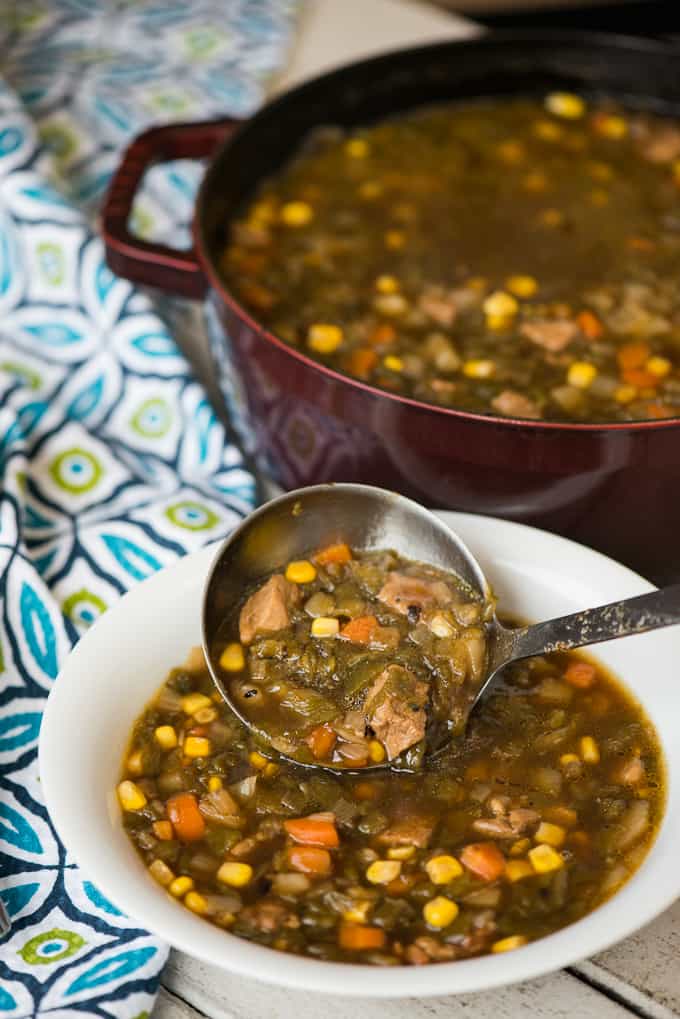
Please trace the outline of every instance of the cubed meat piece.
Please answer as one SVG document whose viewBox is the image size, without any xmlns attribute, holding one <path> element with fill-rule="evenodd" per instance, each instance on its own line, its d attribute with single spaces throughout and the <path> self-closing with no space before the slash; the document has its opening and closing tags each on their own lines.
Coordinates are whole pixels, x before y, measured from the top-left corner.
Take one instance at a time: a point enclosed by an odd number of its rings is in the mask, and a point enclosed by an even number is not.
<svg viewBox="0 0 680 1019">
<path fill-rule="evenodd" d="M 419 298 L 418 307 L 431 319 L 444 327 L 450 327 L 454 323 L 457 316 L 458 309 L 455 297 L 449 292 L 440 287 L 428 287 Z"/>
<path fill-rule="evenodd" d="M 529 808 L 516 808 L 509 812 L 508 819 L 510 824 L 517 835 L 523 835 L 532 830 L 537 826 L 541 819 L 539 812 Z"/>
<path fill-rule="evenodd" d="M 413 606 L 421 610 L 436 606 L 442 606 L 450 604 L 454 598 L 447 584 L 440 580 L 429 579 L 411 576 L 393 570 L 389 575 L 378 594 L 378 599 L 402 615 L 407 615 L 410 607 Z"/>
<path fill-rule="evenodd" d="M 243 909 L 239 915 L 239 924 L 249 927 L 262 933 L 274 933 L 284 928 L 294 928 L 299 927 L 299 918 L 282 903 L 275 900 L 264 899 Z"/>
<path fill-rule="evenodd" d="M 290 624 L 290 609 L 299 600 L 299 591 L 296 585 L 291 583 L 281 574 L 275 574 L 256 592 L 248 598 L 241 611 L 239 621 L 240 638 L 242 643 L 249 644 L 258 633 L 272 632 L 283 629 Z"/>
<path fill-rule="evenodd" d="M 456 958 L 459 952 L 456 946 L 442 942 L 437 938 L 430 936 L 421 936 L 405 949 L 405 958 L 411 965 L 422 965 L 434 962 L 447 961 Z"/>
<path fill-rule="evenodd" d="M 635 785 L 641 782 L 645 777 L 645 768 L 643 762 L 639 757 L 635 756 L 615 769 L 613 776 L 613 781 L 625 785 Z"/>
<path fill-rule="evenodd" d="M 203 795 L 199 802 L 199 810 L 205 819 L 218 825 L 235 828 L 243 826 L 244 822 L 241 816 L 239 805 L 226 789 L 222 788 Z"/>
<path fill-rule="evenodd" d="M 502 818 L 497 817 L 495 818 L 478 818 L 473 821 L 471 826 L 473 831 L 488 838 L 497 839 L 514 839 L 518 836 L 508 821 Z"/>
<path fill-rule="evenodd" d="M 387 829 L 380 833 L 377 840 L 380 844 L 391 847 L 412 845 L 418 848 L 427 848 L 430 842 L 436 821 L 431 815 L 421 814 L 413 814 L 406 816 L 394 818 Z"/>
<path fill-rule="evenodd" d="M 368 724 L 384 746 L 389 760 L 393 760 L 398 755 L 424 738 L 426 722 L 425 706 L 429 687 L 400 665 L 391 665 L 380 674 L 368 692 L 364 704 L 364 713 Z"/>
<path fill-rule="evenodd" d="M 494 409 L 504 415 L 511 417 L 520 418 L 537 419 L 541 417 L 541 413 L 536 403 L 524 395 L 513 390 L 503 390 L 503 391 L 492 399 L 491 403 Z"/>
<path fill-rule="evenodd" d="M 520 327 L 521 334 L 538 346 L 552 352 L 562 351 L 577 335 L 579 331 L 576 323 L 567 319 L 546 320 L 526 321 Z"/>
</svg>

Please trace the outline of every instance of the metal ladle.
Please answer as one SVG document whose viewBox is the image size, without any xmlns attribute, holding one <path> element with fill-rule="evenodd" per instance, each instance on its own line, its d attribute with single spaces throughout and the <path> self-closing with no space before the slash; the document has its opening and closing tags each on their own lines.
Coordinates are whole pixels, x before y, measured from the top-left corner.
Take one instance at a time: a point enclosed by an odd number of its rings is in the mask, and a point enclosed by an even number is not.
<svg viewBox="0 0 680 1019">
<path fill-rule="evenodd" d="M 242 600 L 245 591 L 274 572 L 285 570 L 286 563 L 309 555 L 310 551 L 341 541 L 360 550 L 393 549 L 406 558 L 426 563 L 455 574 L 479 597 L 491 599 L 491 589 L 477 561 L 459 537 L 436 516 L 412 500 L 392 492 L 365 485 L 339 483 L 311 487 L 287 493 L 256 510 L 220 547 L 205 585 L 203 608 L 203 648 L 214 683 L 226 702 L 247 727 L 254 728 L 234 702 L 212 653 L 217 633 Z M 494 615 L 487 626 L 486 674 L 481 684 L 470 692 L 467 716 L 503 667 L 512 662 L 537 655 L 566 650 L 680 623 L 680 583 L 664 589 L 528 626 L 507 629 Z M 316 763 L 308 766 L 339 770 L 330 765 Z M 361 771 L 391 766 L 388 761 Z"/>
</svg>

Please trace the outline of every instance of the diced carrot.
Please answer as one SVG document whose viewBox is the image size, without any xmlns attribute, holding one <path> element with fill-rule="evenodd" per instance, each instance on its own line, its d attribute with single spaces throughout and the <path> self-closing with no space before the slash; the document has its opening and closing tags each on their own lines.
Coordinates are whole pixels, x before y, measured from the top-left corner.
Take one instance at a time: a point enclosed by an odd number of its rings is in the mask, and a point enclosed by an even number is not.
<svg viewBox="0 0 680 1019">
<path fill-rule="evenodd" d="M 332 869 L 332 860 L 328 850 L 312 846 L 302 845 L 297 845 L 290 848 L 288 852 L 288 862 L 291 868 L 300 872 L 324 876 L 330 874 Z"/>
<path fill-rule="evenodd" d="M 632 341 L 621 346 L 617 352 L 617 360 L 622 371 L 626 369 L 639 368 L 647 361 L 650 356 L 651 352 L 649 345 L 643 341 Z"/>
<path fill-rule="evenodd" d="M 168 841 L 173 839 L 174 835 L 173 827 L 170 821 L 166 820 L 159 820 L 154 822 L 152 826 L 155 834 L 158 839 L 164 841 Z"/>
<path fill-rule="evenodd" d="M 314 557 L 315 561 L 321 565 L 336 564 L 342 564 L 352 560 L 352 554 L 349 546 L 345 543 L 337 543 L 328 546 L 316 553 Z"/>
<path fill-rule="evenodd" d="M 460 854 L 460 861 L 471 871 L 476 875 L 486 881 L 494 881 L 504 873 L 506 860 L 503 855 L 495 844 L 490 842 L 476 843 L 467 845 Z"/>
<path fill-rule="evenodd" d="M 340 631 L 340 636 L 354 643 L 358 643 L 362 644 L 369 643 L 375 631 L 378 626 L 378 622 L 375 616 L 369 615 L 355 618 L 345 625 Z"/>
<path fill-rule="evenodd" d="M 595 682 L 596 674 L 596 670 L 594 666 L 589 663 L 582 661 L 574 661 L 569 664 L 564 673 L 564 679 L 572 686 L 583 689 L 589 688 Z"/>
<path fill-rule="evenodd" d="M 388 323 L 381 323 L 372 331 L 368 339 L 371 344 L 377 346 L 386 346 L 394 342 L 397 334 L 394 326 Z"/>
<path fill-rule="evenodd" d="M 287 833 L 297 842 L 306 845 L 334 848 L 339 845 L 339 837 L 334 822 L 310 817 L 284 820 L 284 827 Z"/>
<path fill-rule="evenodd" d="M 192 793 L 180 793 L 167 801 L 166 807 L 169 818 L 179 839 L 186 842 L 195 841 L 203 837 L 206 827 L 204 819 L 200 812 L 197 799 Z"/>
<path fill-rule="evenodd" d="M 333 729 L 327 724 L 318 726 L 307 736 L 306 741 L 310 748 L 315 759 L 320 760 L 327 758 L 330 754 L 337 740 L 337 736 Z"/>
<path fill-rule="evenodd" d="M 624 382 L 639 389 L 656 388 L 659 382 L 659 377 L 641 368 L 626 368 L 621 370 L 621 376 Z"/>
<path fill-rule="evenodd" d="M 378 949 L 384 946 L 386 938 L 385 933 L 382 929 L 366 925 L 344 923 L 340 925 L 338 932 L 338 942 L 340 947 L 346 950 L 355 951 Z"/>
<path fill-rule="evenodd" d="M 595 340 L 602 336 L 604 332 L 604 328 L 600 320 L 594 313 L 589 310 L 585 310 L 577 315 L 576 320 L 578 326 L 580 330 L 588 339 Z"/>
<path fill-rule="evenodd" d="M 378 357 L 377 352 L 369 348 L 355 348 L 347 357 L 344 362 L 344 368 L 349 374 L 361 379 L 367 379 L 370 375 L 377 363 Z"/>
<path fill-rule="evenodd" d="M 646 408 L 646 413 L 648 417 L 658 419 L 668 418 L 674 416 L 673 410 L 658 403 L 649 403 Z"/>
</svg>

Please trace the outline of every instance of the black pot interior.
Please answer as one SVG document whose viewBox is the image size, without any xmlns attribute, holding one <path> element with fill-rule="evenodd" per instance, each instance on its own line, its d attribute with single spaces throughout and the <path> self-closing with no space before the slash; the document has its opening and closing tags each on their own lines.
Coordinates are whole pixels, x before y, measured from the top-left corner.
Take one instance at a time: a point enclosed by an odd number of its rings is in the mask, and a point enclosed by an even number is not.
<svg viewBox="0 0 680 1019">
<path fill-rule="evenodd" d="M 559 88 L 592 97 L 613 96 L 631 108 L 650 108 L 676 114 L 680 108 L 680 79 L 677 50 L 670 44 L 622 37 L 581 34 L 505 33 L 473 41 L 438 44 L 401 51 L 347 66 L 306 83 L 270 103 L 245 124 L 219 153 L 208 170 L 199 200 L 198 222 L 208 254 L 214 259 L 225 243 L 229 221 L 262 180 L 272 175 L 297 152 L 303 139 L 313 128 L 324 125 L 347 127 L 364 125 L 412 108 L 442 102 L 495 96 L 543 94 L 548 90 Z"/>
</svg>

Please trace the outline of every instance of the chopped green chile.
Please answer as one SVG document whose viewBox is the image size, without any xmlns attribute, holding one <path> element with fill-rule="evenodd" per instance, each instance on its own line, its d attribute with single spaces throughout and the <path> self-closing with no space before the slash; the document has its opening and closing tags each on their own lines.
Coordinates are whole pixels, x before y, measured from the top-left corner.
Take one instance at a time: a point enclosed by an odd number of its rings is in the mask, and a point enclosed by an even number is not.
<svg viewBox="0 0 680 1019">
<path fill-rule="evenodd" d="M 600 100 L 589 105 L 578 96 L 490 99 L 416 110 L 345 135 L 339 128 L 323 128 L 308 138 L 291 164 L 263 184 L 233 225 L 221 258 L 221 273 L 236 298 L 282 340 L 332 368 L 387 391 L 444 407 L 521 419 L 588 422 L 628 421 L 680 416 L 680 122 Z"/>
<path fill-rule="evenodd" d="M 236 935 L 278 950 L 330 961 L 390 965 L 417 965 L 468 958 L 519 947 L 576 921 L 617 891 L 639 866 L 654 838 L 664 807 L 664 766 L 653 726 L 623 688 L 592 659 L 568 652 L 511 665 L 470 718 L 466 734 L 426 761 L 418 774 L 395 770 L 361 774 L 312 772 L 293 763 L 276 762 L 216 695 L 208 673 L 191 653 L 188 666 L 174 670 L 134 727 L 118 791 L 126 831 L 153 879 L 188 909 Z"/>
</svg>

